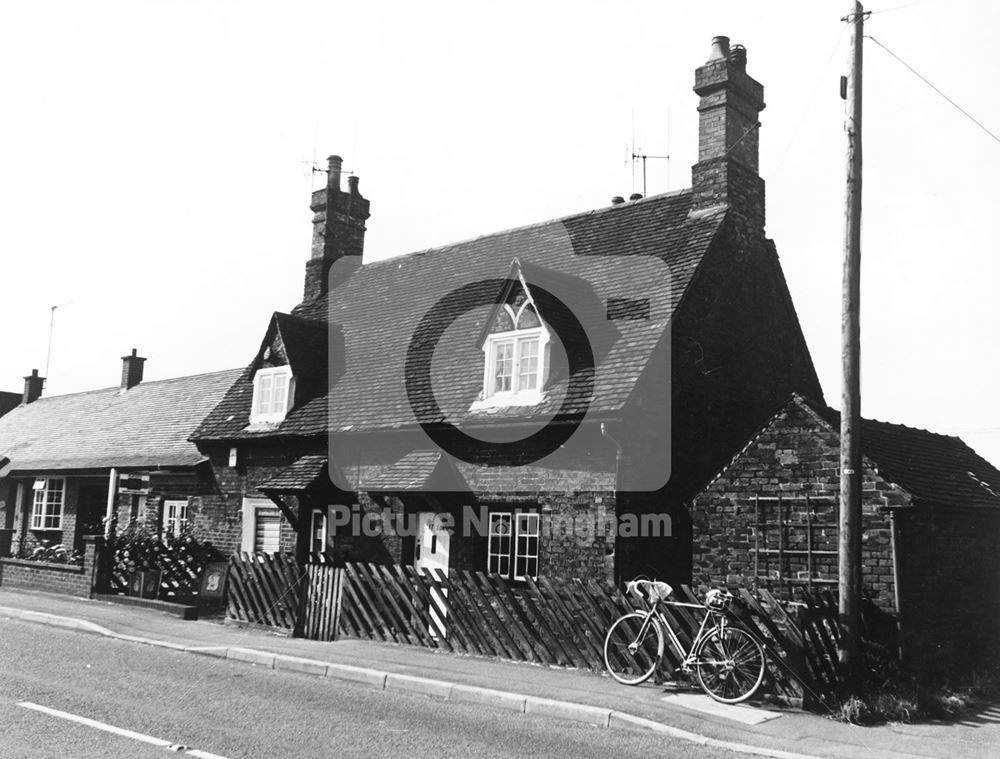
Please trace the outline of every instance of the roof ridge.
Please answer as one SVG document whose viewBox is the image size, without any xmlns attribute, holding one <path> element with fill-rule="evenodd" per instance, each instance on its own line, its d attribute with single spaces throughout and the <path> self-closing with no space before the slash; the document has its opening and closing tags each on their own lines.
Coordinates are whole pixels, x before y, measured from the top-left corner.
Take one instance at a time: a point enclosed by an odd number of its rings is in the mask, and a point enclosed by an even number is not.
<svg viewBox="0 0 1000 759">
<path fill-rule="evenodd" d="M 660 193 L 635 200 L 613 205 L 590 209 L 586 211 L 572 213 L 542 221 L 495 230 L 491 232 L 464 238 L 440 245 L 433 246 L 376 260 L 362 265 L 361 270 L 392 262 L 397 262 L 401 259 L 426 255 L 431 252 L 442 251 L 481 240 L 506 234 L 540 228 L 564 221 L 618 211 L 646 203 L 692 193 L 691 187 L 677 190 Z M 720 207 L 720 211 L 725 209 Z"/>
<path fill-rule="evenodd" d="M 144 381 L 136 385 L 132 389 L 156 385 L 217 375 L 221 375 L 243 371 L 244 367 L 213 371 L 154 380 Z M 88 390 L 52 395 L 43 395 L 36 399 L 32 404 L 59 399 L 121 390 L 119 386 L 106 386 Z"/>
</svg>

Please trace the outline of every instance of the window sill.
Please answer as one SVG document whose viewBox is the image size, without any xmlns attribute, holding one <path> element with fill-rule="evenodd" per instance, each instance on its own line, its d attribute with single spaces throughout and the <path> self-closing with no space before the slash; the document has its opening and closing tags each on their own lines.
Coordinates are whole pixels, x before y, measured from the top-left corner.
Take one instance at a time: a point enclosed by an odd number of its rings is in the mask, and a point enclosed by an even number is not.
<svg viewBox="0 0 1000 759">
<path fill-rule="evenodd" d="M 470 407 L 469 411 L 477 411 L 516 407 L 527 407 L 539 405 L 547 398 L 545 392 L 532 391 L 521 393 L 510 393 L 496 394 L 487 398 L 475 401 Z"/>
</svg>

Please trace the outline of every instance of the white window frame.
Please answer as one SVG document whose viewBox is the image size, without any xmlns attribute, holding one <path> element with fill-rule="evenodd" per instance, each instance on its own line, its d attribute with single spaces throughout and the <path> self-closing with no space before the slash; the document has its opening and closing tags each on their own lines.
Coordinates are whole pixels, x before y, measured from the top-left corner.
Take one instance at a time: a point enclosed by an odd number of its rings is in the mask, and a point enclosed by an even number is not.
<svg viewBox="0 0 1000 759">
<path fill-rule="evenodd" d="M 473 403 L 471 410 L 508 406 L 524 406 L 537 405 L 545 398 L 544 387 L 548 378 L 550 334 L 542 322 L 540 326 L 517 330 L 517 323 L 522 313 L 529 307 L 538 312 L 530 298 L 526 298 L 516 313 L 508 303 L 503 305 L 516 329 L 487 335 L 482 348 L 484 356 L 483 390 L 479 399 Z M 533 388 L 520 388 L 521 360 L 522 346 L 534 340 L 538 342 L 535 384 Z M 499 345 L 509 345 L 513 346 L 511 362 L 511 390 L 497 390 L 495 369 Z"/>
<path fill-rule="evenodd" d="M 179 537 L 189 522 L 188 517 L 188 509 L 189 503 L 187 499 L 165 499 L 163 505 L 163 527 L 162 531 L 164 536 L 169 535 Z"/>
<path fill-rule="evenodd" d="M 30 523 L 30 529 L 38 531 L 58 531 L 62 529 L 62 518 L 65 505 L 66 483 L 65 478 L 37 478 L 33 486 L 33 499 Z M 58 494 L 58 498 L 54 504 L 50 500 L 50 495 Z M 59 483 L 58 488 L 53 488 L 53 483 Z M 56 506 L 53 511 L 52 506 Z"/>
<path fill-rule="evenodd" d="M 325 511 L 318 509 L 314 509 L 311 514 L 310 535 L 310 553 L 325 553 L 327 549 L 328 533 L 328 520 Z M 321 548 L 318 552 L 315 549 L 317 541 L 321 544 Z"/>
<path fill-rule="evenodd" d="M 255 553 L 256 548 L 255 544 L 257 525 L 258 512 L 264 510 L 276 512 L 279 518 L 279 552 L 280 550 L 280 526 L 281 512 L 274 502 L 268 498 L 258 497 L 244 497 L 242 507 L 241 551 L 251 554 Z"/>
<path fill-rule="evenodd" d="M 523 581 L 528 577 L 535 581 L 538 575 L 541 535 L 540 514 L 535 511 L 489 511 L 488 531 L 487 572 L 518 581 Z M 534 562 L 534 574 L 518 573 L 517 569 L 520 558 L 524 560 L 526 567 L 529 562 Z M 499 541 L 504 538 L 509 541 L 509 548 L 506 552 L 499 550 Z M 527 550 L 531 539 L 535 540 L 534 552 Z M 496 537 L 498 545 L 493 544 Z M 507 527 L 498 527 L 505 523 Z M 507 571 L 502 570 L 506 564 Z M 498 529 L 493 528 L 496 522 Z"/>
<path fill-rule="evenodd" d="M 262 423 L 272 423 L 282 421 L 291 407 L 294 397 L 295 379 L 289 365 L 274 367 L 269 367 L 258 369 L 254 376 L 254 385 L 252 405 L 250 420 L 251 424 Z M 275 379 L 280 377 L 285 379 L 285 399 L 276 401 L 269 397 L 266 407 L 262 408 L 265 400 L 262 386 L 266 383 L 273 383 Z"/>
</svg>

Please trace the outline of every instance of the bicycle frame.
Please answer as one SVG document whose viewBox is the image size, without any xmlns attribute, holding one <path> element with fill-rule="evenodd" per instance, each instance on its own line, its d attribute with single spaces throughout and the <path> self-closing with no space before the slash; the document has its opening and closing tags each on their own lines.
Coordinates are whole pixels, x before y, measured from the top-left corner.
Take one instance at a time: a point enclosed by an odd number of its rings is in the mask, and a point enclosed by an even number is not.
<svg viewBox="0 0 1000 759">
<path fill-rule="evenodd" d="M 697 661 L 696 653 L 701 642 L 708 632 L 715 629 L 720 629 L 720 634 L 724 632 L 726 623 L 724 614 L 707 608 L 701 604 L 673 601 L 658 601 L 648 612 L 641 628 L 639 638 L 647 629 L 655 617 L 656 621 L 666 633 L 668 639 L 681 659 L 680 669 L 687 669 Z M 690 650 L 686 651 L 683 645 L 666 616 L 660 608 L 661 603 L 676 607 L 696 609 L 703 613 L 697 634 L 693 637 Z"/>
</svg>

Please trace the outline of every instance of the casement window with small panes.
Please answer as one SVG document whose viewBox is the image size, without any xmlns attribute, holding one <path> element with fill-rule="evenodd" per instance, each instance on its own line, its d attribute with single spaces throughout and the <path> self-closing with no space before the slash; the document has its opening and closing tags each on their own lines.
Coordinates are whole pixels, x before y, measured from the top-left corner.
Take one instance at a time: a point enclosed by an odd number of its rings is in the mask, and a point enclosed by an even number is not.
<svg viewBox="0 0 1000 759">
<path fill-rule="evenodd" d="M 490 512 L 487 560 L 487 572 L 515 580 L 537 579 L 538 573 L 539 542 L 540 534 L 540 516 L 536 512 Z"/>
<path fill-rule="evenodd" d="M 163 532 L 164 536 L 169 535 L 179 537 L 188 523 L 188 501 L 186 500 L 165 500 L 163 506 Z"/>
<path fill-rule="evenodd" d="M 478 400 L 473 405 L 473 409 L 515 405 L 528 406 L 541 402 L 548 371 L 550 336 L 533 303 L 521 287 L 512 291 L 506 302 L 498 309 L 482 347 L 485 359 L 483 389 Z"/>
<path fill-rule="evenodd" d="M 36 479 L 33 488 L 33 500 L 30 530 L 60 530 L 62 526 L 62 517 L 65 489 L 65 480 L 60 478 L 49 478 L 45 479 Z"/>
<path fill-rule="evenodd" d="M 290 406 L 293 393 L 294 381 L 290 367 L 284 366 L 258 369 L 253 379 L 254 387 L 250 423 L 277 422 L 283 420 Z"/>
</svg>

